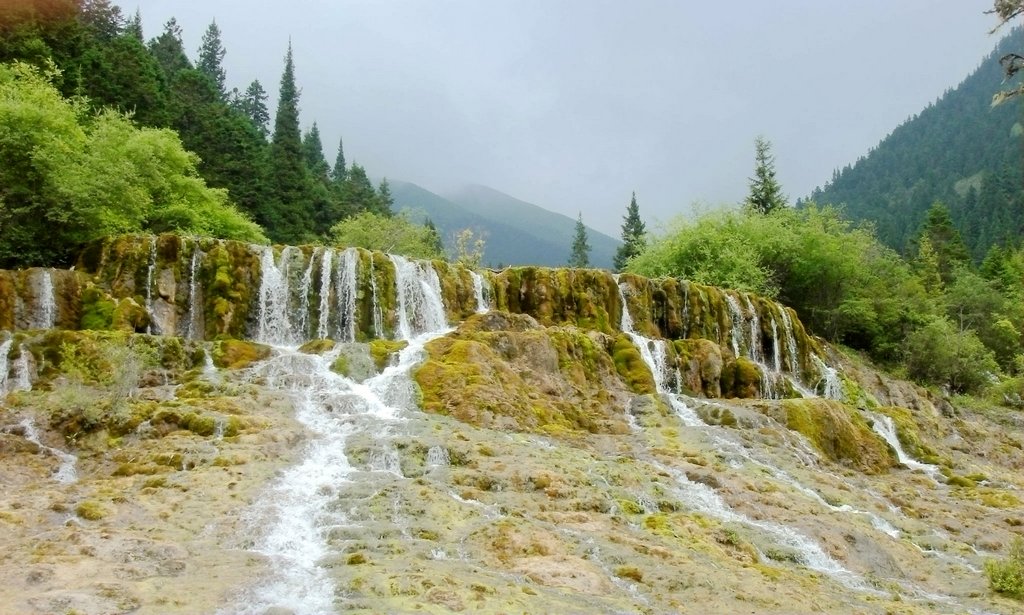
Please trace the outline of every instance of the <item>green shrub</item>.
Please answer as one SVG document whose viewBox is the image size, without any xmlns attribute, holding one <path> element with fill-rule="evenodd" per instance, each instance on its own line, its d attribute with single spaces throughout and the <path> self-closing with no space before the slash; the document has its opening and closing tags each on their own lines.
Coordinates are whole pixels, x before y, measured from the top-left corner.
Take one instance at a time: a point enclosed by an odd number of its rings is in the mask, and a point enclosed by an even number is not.
<svg viewBox="0 0 1024 615">
<path fill-rule="evenodd" d="M 985 562 L 985 571 L 988 577 L 990 588 L 994 591 L 1024 601 L 1024 538 L 1016 536 L 1009 549 L 1009 555 L 1006 559 L 998 560 L 993 559 Z"/>
</svg>

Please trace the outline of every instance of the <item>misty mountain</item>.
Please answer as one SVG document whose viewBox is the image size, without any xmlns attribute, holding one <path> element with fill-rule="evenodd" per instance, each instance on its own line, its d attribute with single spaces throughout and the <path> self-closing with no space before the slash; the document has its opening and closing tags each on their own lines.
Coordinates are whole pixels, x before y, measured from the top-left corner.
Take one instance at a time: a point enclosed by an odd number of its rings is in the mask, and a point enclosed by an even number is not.
<svg viewBox="0 0 1024 615">
<path fill-rule="evenodd" d="M 484 233 L 486 243 L 484 263 L 490 266 L 509 265 L 529 265 L 564 266 L 569 257 L 574 233 L 575 220 L 484 186 L 469 186 L 446 198 L 412 183 L 393 181 L 391 186 L 395 210 L 410 209 L 417 220 L 427 218 L 433 221 L 448 246 L 452 245 L 455 232 L 465 228 Z M 611 268 L 614 253 L 621 242 L 588 227 L 588 239 L 591 246 L 590 261 L 593 267 Z"/>
<path fill-rule="evenodd" d="M 1018 99 L 992 108 L 992 95 L 1006 86 L 998 59 L 1007 53 L 1021 50 L 1022 28 L 1014 28 L 970 76 L 917 115 L 911 117 L 854 164 L 837 171 L 824 187 L 816 189 L 810 198 L 819 203 L 844 204 L 848 218 L 874 221 L 880 240 L 902 252 L 915 237 L 928 208 L 937 200 L 945 203 L 975 258 L 982 258 L 990 246 L 1018 240 L 1024 227 L 1024 202 L 1020 186 L 1024 150 L 1022 146 L 1022 102 Z"/>
</svg>

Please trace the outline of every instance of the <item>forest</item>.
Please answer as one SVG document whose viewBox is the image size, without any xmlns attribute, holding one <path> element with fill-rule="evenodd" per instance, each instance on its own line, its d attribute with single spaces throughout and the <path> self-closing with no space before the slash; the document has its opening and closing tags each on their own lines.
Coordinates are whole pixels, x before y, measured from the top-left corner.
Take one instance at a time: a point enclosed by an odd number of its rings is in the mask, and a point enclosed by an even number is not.
<svg viewBox="0 0 1024 615">
<path fill-rule="evenodd" d="M 395 214 L 387 179 L 374 186 L 361 166 L 348 163 L 340 141 L 333 165 L 327 162 L 315 121 L 302 132 L 296 70 L 290 49 L 285 50 L 278 105 L 272 118 L 266 92 L 258 80 L 241 87 L 230 86 L 222 62 L 225 52 L 216 21 L 209 24 L 196 55 L 183 48 L 181 29 L 172 18 L 152 41 L 143 40 L 141 15 L 126 16 L 105 0 L 50 0 L 0 7 L 0 268 L 68 264 L 81 245 L 106 235 L 136 232 L 175 232 L 264 242 L 357 245 L 430 259 L 445 256 L 437 231 Z M 793 306 L 816 335 L 867 355 L 898 373 L 955 393 L 982 393 L 1001 403 L 1020 405 L 1024 386 L 1024 249 L 1021 245 L 1020 131 L 1012 116 L 1021 110 L 1016 100 L 987 114 L 975 112 L 1000 87 L 997 56 L 1009 50 L 1006 40 L 963 85 L 896 130 L 872 154 L 837 174 L 811 201 L 787 204 L 776 181 L 769 142 L 758 139 L 749 203 L 682 219 L 663 232 L 647 232 L 634 195 L 628 206 L 616 268 L 651 276 L 678 276 L 698 282 L 756 292 Z M 579 231 L 567 250 L 576 266 L 587 266 L 587 236 Z M 479 262 L 481 247 L 468 238 L 455 258 Z"/>
</svg>

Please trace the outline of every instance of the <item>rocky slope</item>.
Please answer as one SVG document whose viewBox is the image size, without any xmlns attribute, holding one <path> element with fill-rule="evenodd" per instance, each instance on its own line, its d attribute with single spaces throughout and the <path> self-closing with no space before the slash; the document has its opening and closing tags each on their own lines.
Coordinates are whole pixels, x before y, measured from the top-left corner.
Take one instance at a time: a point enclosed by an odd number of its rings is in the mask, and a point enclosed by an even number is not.
<svg viewBox="0 0 1024 615">
<path fill-rule="evenodd" d="M 0 392 L 0 571 L 0 602 L 11 613 L 311 613 L 332 612 L 797 613 L 1016 613 L 1021 604 L 990 592 L 981 568 L 1023 531 L 1024 422 L 1018 412 L 994 407 L 964 407 L 887 377 L 807 336 L 792 311 L 760 298 L 671 280 L 654 281 L 596 271 L 525 268 L 480 273 L 355 250 L 275 248 L 165 236 L 116 238 L 86 250 L 74 271 L 0 272 Z"/>
</svg>

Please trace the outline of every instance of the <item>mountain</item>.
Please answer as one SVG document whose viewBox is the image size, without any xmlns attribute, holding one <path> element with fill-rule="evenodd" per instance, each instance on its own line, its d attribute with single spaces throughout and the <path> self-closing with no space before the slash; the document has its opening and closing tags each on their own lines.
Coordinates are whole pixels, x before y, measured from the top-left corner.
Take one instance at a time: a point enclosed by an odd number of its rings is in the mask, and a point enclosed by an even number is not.
<svg viewBox="0 0 1024 615">
<path fill-rule="evenodd" d="M 1006 86 L 998 59 L 1008 53 L 1019 50 L 1023 28 L 1014 28 L 970 76 L 917 115 L 911 117 L 855 163 L 834 173 L 830 182 L 814 191 L 811 198 L 818 203 L 844 204 L 846 214 L 853 219 L 874 221 L 880 240 L 899 250 L 905 250 L 916 234 L 928 208 L 937 200 L 946 204 L 975 258 L 982 258 L 990 246 L 1019 237 L 1024 226 L 1024 200 L 1022 196 L 1022 101 L 1016 100 L 992 108 L 992 95 Z"/>
<path fill-rule="evenodd" d="M 534 265 L 559 266 L 567 263 L 572 243 L 575 221 L 567 216 L 555 213 L 484 186 L 467 187 L 446 198 L 411 183 L 395 181 L 391 184 L 396 210 L 410 209 L 417 218 L 421 215 L 434 222 L 446 243 L 450 244 L 454 233 L 465 228 L 484 232 L 486 241 L 484 262 L 490 266 L 509 265 Z M 591 246 L 590 261 L 594 267 L 611 268 L 613 255 L 621 242 L 588 227 L 588 238 Z"/>
</svg>

